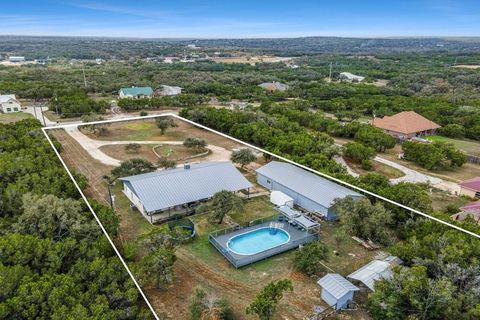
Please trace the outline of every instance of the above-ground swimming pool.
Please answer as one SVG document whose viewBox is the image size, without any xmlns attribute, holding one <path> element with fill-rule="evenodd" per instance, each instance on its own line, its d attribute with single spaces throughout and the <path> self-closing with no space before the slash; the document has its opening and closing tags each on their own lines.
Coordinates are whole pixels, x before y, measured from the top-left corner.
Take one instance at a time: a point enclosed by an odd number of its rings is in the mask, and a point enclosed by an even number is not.
<svg viewBox="0 0 480 320">
<path fill-rule="evenodd" d="M 228 240 L 227 247 L 234 253 L 241 255 L 251 255 L 256 254 L 289 242 L 290 238 L 289 233 L 284 230 L 277 228 L 265 227 L 234 236 Z"/>
</svg>

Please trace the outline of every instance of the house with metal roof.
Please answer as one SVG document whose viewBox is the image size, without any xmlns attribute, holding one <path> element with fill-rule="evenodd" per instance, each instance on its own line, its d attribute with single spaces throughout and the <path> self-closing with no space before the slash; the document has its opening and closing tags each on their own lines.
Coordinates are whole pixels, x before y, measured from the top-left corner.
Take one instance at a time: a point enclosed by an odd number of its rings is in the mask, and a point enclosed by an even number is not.
<svg viewBox="0 0 480 320">
<path fill-rule="evenodd" d="M 150 87 L 137 87 L 133 86 L 131 87 L 125 88 L 121 88 L 119 92 L 119 98 L 140 98 L 151 97 L 153 94 L 153 89 Z"/>
<path fill-rule="evenodd" d="M 4 95 L 0 95 L 0 110 L 4 113 L 8 113 L 21 111 L 21 105 L 19 101 L 16 98 L 14 94 L 8 94 Z"/>
<path fill-rule="evenodd" d="M 335 199 L 348 197 L 359 198 L 364 196 L 343 186 L 289 163 L 273 161 L 256 170 L 257 176 L 257 182 L 264 187 L 272 191 L 280 191 L 294 200 L 294 204 L 303 208 L 308 211 L 317 213 L 329 220 L 337 218 L 331 207 Z"/>
<path fill-rule="evenodd" d="M 153 216 L 158 214 L 167 212 L 166 218 L 170 216 L 170 213 L 187 212 L 193 206 L 199 202 L 211 198 L 215 193 L 226 190 L 233 192 L 247 190 L 253 186 L 235 167 L 230 161 L 223 161 L 221 162 L 209 162 L 194 164 L 185 164 L 183 167 L 159 171 L 127 177 L 119 178 L 123 183 L 123 192 L 136 208 L 153 223 L 155 220 Z"/>
<path fill-rule="evenodd" d="M 374 282 L 383 279 L 390 279 L 393 275 L 392 266 L 401 264 L 402 262 L 398 257 L 394 256 L 388 256 L 387 258 L 380 260 L 381 259 L 376 259 L 370 262 L 364 266 L 347 276 L 347 278 L 361 282 L 363 284 L 371 290 L 374 291 Z"/>
<path fill-rule="evenodd" d="M 459 182 L 460 190 L 460 194 L 468 196 L 474 198 L 480 198 L 480 175 L 479 177 L 475 177 L 461 182 L 460 184 Z"/>
<path fill-rule="evenodd" d="M 328 305 L 334 307 L 337 311 L 346 308 L 349 302 L 353 301 L 354 292 L 360 289 L 354 285 L 346 279 L 339 274 L 328 273 L 317 282 L 322 289 L 321 292 L 321 297 Z"/>
</svg>

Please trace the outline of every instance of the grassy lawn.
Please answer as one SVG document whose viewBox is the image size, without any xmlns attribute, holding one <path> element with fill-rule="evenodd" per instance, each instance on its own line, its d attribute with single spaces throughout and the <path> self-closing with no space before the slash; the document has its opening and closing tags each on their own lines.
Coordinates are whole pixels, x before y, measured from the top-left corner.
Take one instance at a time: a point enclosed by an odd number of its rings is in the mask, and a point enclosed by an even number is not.
<svg viewBox="0 0 480 320">
<path fill-rule="evenodd" d="M 383 175 L 384 176 L 389 179 L 395 179 L 404 176 L 404 173 L 401 171 L 388 165 L 373 160 L 372 165 L 373 169 L 370 171 L 364 170 L 361 165 L 361 164 L 350 162 L 352 161 L 347 161 L 348 165 L 357 173 L 361 175 L 365 175 L 374 172 L 376 172 Z"/>
<path fill-rule="evenodd" d="M 434 135 L 425 137 L 429 140 L 434 141 L 447 142 L 451 143 L 457 148 L 467 153 L 468 154 L 473 155 L 480 156 L 480 142 L 472 140 L 464 139 L 454 139 L 442 136 L 437 135 Z"/>
<path fill-rule="evenodd" d="M 396 145 L 395 148 L 388 150 L 380 155 L 383 158 L 393 161 L 411 169 L 415 170 L 419 172 L 443 179 L 448 181 L 457 182 L 457 183 L 480 175 L 480 165 L 476 164 L 469 163 L 465 163 L 461 168 L 457 168 L 450 170 L 431 171 L 421 167 L 410 161 L 402 160 L 398 159 L 398 155 L 402 149 L 400 145 Z"/>
<path fill-rule="evenodd" d="M 156 226 L 151 225 L 143 216 L 140 212 L 132 210 L 130 206 L 130 202 L 127 197 L 123 194 L 122 189 L 122 184 L 118 181 L 112 189 L 115 196 L 115 210 L 120 218 L 120 231 L 122 236 L 122 240 L 125 241 L 136 240 L 140 236 L 153 230 Z"/>
<path fill-rule="evenodd" d="M 34 118 L 33 117 L 31 114 L 22 112 L 14 112 L 16 113 L 12 113 L 0 114 L 0 123 L 11 123 L 26 119 L 30 118 Z"/>
<path fill-rule="evenodd" d="M 456 196 L 444 191 L 438 189 L 432 188 L 432 192 L 430 195 L 432 202 L 432 206 L 434 210 L 444 212 L 448 206 L 454 206 L 458 208 L 462 207 L 470 201 L 462 197 Z"/>
<path fill-rule="evenodd" d="M 340 242 L 336 242 L 334 235 L 338 227 L 338 224 L 334 222 L 323 222 L 321 224 L 320 241 L 325 243 L 332 253 L 333 249 L 338 252 L 338 255 L 331 254 L 329 261 L 325 264 L 338 273 L 344 276 L 346 276 L 357 269 L 371 261 L 378 253 L 378 251 L 371 251 L 361 247 L 358 243 L 348 236 Z"/>
</svg>

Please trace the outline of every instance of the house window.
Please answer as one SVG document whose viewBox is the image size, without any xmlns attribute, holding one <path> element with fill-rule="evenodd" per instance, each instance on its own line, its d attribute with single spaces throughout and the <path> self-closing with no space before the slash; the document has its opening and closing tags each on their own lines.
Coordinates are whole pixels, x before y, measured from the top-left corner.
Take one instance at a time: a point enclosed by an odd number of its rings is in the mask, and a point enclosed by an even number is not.
<svg viewBox="0 0 480 320">
<path fill-rule="evenodd" d="M 271 181 L 267 179 L 267 184 L 271 184 Z"/>
<path fill-rule="evenodd" d="M 11 108 L 6 108 L 7 112 L 11 112 Z"/>
<path fill-rule="evenodd" d="M 16 108 L 13 108 L 13 111 L 18 111 L 18 108 L 14 107 Z"/>
</svg>

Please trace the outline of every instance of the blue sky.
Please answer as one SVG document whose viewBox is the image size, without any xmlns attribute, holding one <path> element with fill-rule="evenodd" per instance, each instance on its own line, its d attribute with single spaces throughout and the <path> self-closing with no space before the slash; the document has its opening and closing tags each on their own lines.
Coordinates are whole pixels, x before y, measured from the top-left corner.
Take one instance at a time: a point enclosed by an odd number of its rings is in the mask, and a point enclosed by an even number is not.
<svg viewBox="0 0 480 320">
<path fill-rule="evenodd" d="M 202 1 L 171 0 L 167 1 L 119 0 L 78 1 L 74 0 L 32 0 L 8 1 L 1 1 L 0 18 L 0 34 L 21 35 L 93 36 L 180 38 L 209 38 L 330 36 L 378 37 L 401 36 L 480 36 L 480 0 L 342 0 L 316 1 L 312 0 L 282 1 L 261 0 L 257 1 L 246 0 Z"/>
</svg>

